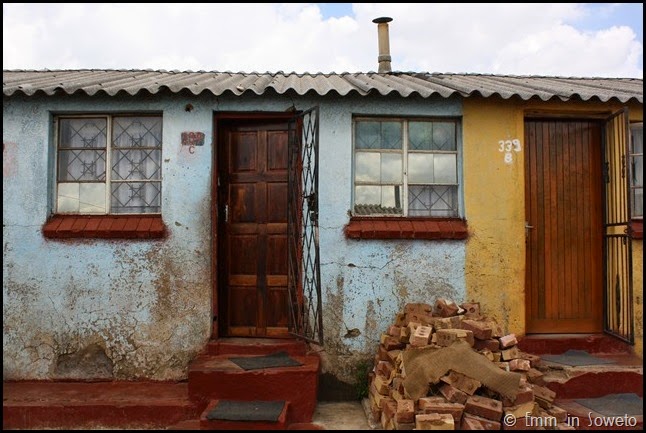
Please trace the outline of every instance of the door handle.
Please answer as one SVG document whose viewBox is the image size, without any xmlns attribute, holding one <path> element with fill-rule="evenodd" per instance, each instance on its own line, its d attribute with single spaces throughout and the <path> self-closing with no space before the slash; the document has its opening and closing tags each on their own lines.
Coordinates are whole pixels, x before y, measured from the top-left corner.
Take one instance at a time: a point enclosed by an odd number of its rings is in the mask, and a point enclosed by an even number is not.
<svg viewBox="0 0 646 433">
<path fill-rule="evenodd" d="M 529 231 L 530 229 L 534 229 L 535 227 L 531 225 L 526 221 L 525 223 L 525 227 L 526 237 L 530 236 L 529 235 Z"/>
<path fill-rule="evenodd" d="M 225 223 L 228 223 L 229 219 L 229 208 L 228 204 L 225 204 L 224 209 L 224 219 Z"/>
</svg>

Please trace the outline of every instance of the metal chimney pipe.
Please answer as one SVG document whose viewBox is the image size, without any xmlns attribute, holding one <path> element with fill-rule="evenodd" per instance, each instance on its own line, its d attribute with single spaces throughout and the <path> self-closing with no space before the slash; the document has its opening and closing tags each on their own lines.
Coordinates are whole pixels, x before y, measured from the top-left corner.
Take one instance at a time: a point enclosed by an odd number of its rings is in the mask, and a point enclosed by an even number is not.
<svg viewBox="0 0 646 433">
<path fill-rule="evenodd" d="M 378 73 L 388 73 L 392 72 L 391 65 L 391 59 L 389 41 L 389 28 L 388 23 L 392 21 L 392 18 L 388 17 L 380 17 L 372 20 L 372 22 L 378 24 L 378 44 L 379 48 L 378 65 Z"/>
</svg>

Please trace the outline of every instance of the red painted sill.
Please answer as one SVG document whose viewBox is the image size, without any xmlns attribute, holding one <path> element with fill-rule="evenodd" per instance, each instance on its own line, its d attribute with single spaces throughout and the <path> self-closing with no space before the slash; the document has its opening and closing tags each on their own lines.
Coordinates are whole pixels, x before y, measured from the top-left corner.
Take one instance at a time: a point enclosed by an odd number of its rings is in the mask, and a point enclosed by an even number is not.
<svg viewBox="0 0 646 433">
<path fill-rule="evenodd" d="M 639 219 L 634 219 L 631 223 L 631 229 L 632 239 L 641 240 L 643 240 L 643 220 Z"/>
<path fill-rule="evenodd" d="M 345 227 L 344 231 L 347 238 L 354 239 L 422 239 L 426 240 L 439 239 L 467 239 L 468 233 L 466 221 L 461 219 L 438 219 L 398 218 L 352 217 L 350 221 Z"/>
<path fill-rule="evenodd" d="M 113 239 L 153 239 L 165 237 L 166 228 L 160 215 L 54 215 L 43 225 L 43 233 L 46 238 L 55 239 L 84 238 L 94 239 L 98 238 Z"/>
</svg>

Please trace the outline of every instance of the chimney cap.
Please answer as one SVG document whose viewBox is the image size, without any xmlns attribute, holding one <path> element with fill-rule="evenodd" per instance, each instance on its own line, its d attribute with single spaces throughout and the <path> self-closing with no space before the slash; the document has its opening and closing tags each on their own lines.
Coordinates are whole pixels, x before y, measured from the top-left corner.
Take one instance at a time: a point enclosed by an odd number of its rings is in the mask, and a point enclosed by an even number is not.
<svg viewBox="0 0 646 433">
<path fill-rule="evenodd" d="M 390 17 L 380 17 L 372 20 L 372 22 L 377 24 L 386 23 L 393 21 L 394 20 Z"/>
</svg>

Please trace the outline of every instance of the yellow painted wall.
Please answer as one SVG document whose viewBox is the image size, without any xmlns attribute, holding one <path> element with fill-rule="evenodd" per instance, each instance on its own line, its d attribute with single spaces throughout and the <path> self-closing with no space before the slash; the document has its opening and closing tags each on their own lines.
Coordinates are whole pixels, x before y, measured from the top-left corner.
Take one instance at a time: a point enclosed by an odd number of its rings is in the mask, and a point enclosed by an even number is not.
<svg viewBox="0 0 646 433">
<path fill-rule="evenodd" d="M 525 335 L 525 274 L 524 139 L 524 119 L 526 114 L 539 112 L 560 115 L 580 114 L 587 117 L 615 111 L 623 106 L 619 103 L 540 101 L 504 100 L 500 98 L 486 98 L 471 97 L 464 100 L 463 113 L 463 172 L 465 209 L 470 233 L 466 251 L 466 292 L 468 301 L 480 302 L 484 313 L 494 318 L 509 332 Z M 641 322 L 642 312 L 642 254 L 641 243 L 634 242 L 634 281 L 635 287 L 636 351 L 641 355 L 643 334 Z M 500 152 L 500 140 L 520 140 L 521 152 L 512 152 L 512 160 L 505 161 L 505 152 Z M 643 105 L 630 103 L 630 119 L 640 122 L 643 118 Z"/>
</svg>

